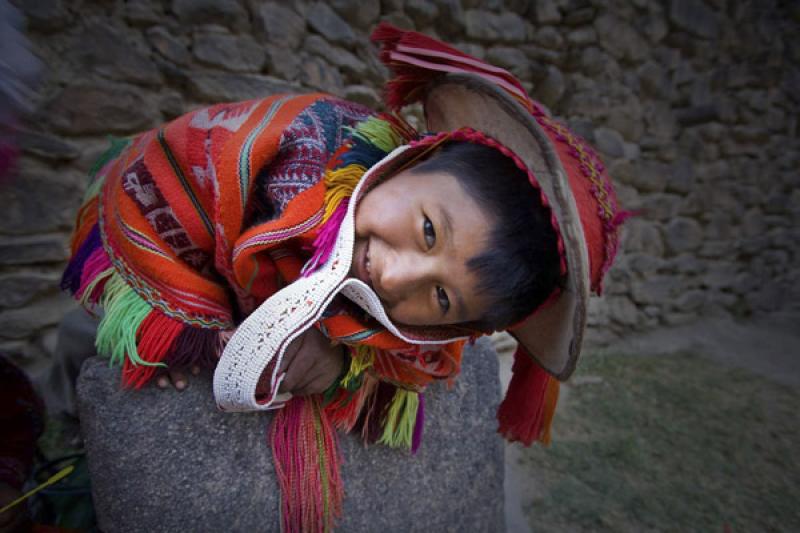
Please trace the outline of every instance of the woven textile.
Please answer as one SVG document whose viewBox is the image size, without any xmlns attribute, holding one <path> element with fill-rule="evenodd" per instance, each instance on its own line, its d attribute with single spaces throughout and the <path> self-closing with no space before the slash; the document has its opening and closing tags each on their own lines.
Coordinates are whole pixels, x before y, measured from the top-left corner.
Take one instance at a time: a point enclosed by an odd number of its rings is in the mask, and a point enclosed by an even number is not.
<svg viewBox="0 0 800 533">
<path fill-rule="evenodd" d="M 283 96 L 214 106 L 189 113 L 162 127 L 126 140 L 117 140 L 93 170 L 84 205 L 80 210 L 73 240 L 73 256 L 62 283 L 86 306 L 103 305 L 105 314 L 97 335 L 98 350 L 123 366 L 123 383 L 138 388 L 168 367 L 195 364 L 213 368 L 232 331 L 240 321 L 280 288 L 299 278 L 302 265 L 309 257 L 325 215 L 326 172 L 333 167 L 356 165 L 368 168 L 393 147 L 378 149 L 367 142 L 353 143 L 353 132 L 375 114 L 364 107 L 322 95 Z M 369 346 L 375 351 L 369 371 L 379 378 L 412 390 L 422 390 L 431 380 L 455 377 L 460 366 L 460 343 L 436 351 L 409 345 L 341 298 L 329 305 L 318 326 L 326 335 L 352 346 Z M 396 141 L 407 141 L 414 133 L 406 131 Z M 376 129 L 386 128 L 386 122 L 378 120 Z"/>
</svg>

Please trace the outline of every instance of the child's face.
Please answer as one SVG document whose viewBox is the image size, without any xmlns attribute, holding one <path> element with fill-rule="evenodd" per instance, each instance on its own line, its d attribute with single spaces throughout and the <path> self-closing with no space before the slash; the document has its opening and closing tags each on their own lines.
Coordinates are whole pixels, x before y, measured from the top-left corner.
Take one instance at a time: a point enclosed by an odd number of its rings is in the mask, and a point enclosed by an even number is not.
<svg viewBox="0 0 800 533">
<path fill-rule="evenodd" d="M 408 325 L 435 325 L 461 323 L 478 320 L 484 315 L 484 304 L 477 292 L 477 278 L 467 269 L 466 262 L 484 251 L 491 227 L 490 219 L 464 190 L 451 174 L 440 172 L 417 173 L 406 170 L 370 190 L 359 203 L 355 216 L 356 238 L 351 275 L 370 285 L 380 298 L 393 321 Z"/>
</svg>

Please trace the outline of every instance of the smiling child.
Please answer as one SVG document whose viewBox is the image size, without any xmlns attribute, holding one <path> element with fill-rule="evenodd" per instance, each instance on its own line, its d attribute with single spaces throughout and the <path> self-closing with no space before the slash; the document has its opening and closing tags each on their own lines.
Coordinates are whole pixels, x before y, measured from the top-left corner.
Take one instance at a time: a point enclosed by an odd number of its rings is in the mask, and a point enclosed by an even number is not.
<svg viewBox="0 0 800 533">
<path fill-rule="evenodd" d="M 116 143 L 95 168 L 73 239 L 73 256 L 62 282 L 84 305 L 105 309 L 95 340 L 99 352 L 122 364 L 123 384 L 137 388 L 157 377 L 186 381 L 180 370 L 197 366 L 214 369 L 214 395 L 219 407 L 226 410 L 278 409 L 269 435 L 285 499 L 284 529 L 329 529 L 342 504 L 333 428 L 360 432 L 365 441 L 417 449 L 421 443 L 425 386 L 436 380 L 453 380 L 459 372 L 464 341 L 506 328 L 520 341 L 509 391 L 498 412 L 501 433 L 513 441 L 547 440 L 560 380 L 572 374 L 580 351 L 590 289 L 597 292 L 617 250 L 617 228 L 625 216 L 617 207 L 612 185 L 594 151 L 530 99 L 514 76 L 429 38 L 381 24 L 372 37 L 383 45 L 381 58 L 396 75 L 388 85 L 387 105 L 395 109 L 422 100 L 430 133 L 419 135 L 400 119 L 324 95 L 277 96 L 197 110 L 159 128 Z M 288 460 L 289 452 L 310 442 L 319 443 L 303 463 Z M 317 498 L 292 498 L 307 489 Z"/>
</svg>

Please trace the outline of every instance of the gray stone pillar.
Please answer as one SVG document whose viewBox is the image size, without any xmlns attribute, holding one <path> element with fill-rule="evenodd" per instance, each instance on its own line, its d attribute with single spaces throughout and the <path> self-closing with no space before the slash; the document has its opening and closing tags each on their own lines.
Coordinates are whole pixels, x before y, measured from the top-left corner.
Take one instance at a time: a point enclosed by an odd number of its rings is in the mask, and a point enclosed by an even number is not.
<svg viewBox="0 0 800 533">
<path fill-rule="evenodd" d="M 99 528 L 107 533 L 152 531 L 233 532 L 279 531 L 279 493 L 266 436 L 270 415 L 258 413 L 223 413 L 216 410 L 212 397 L 210 376 L 191 379 L 189 388 L 181 393 L 149 387 L 139 392 L 119 390 L 119 369 L 109 369 L 105 361 L 94 357 L 84 364 L 78 386 L 81 421 L 86 443 Z M 451 390 L 439 383 L 426 392 L 426 423 L 423 444 L 417 455 L 376 445 L 366 449 L 355 436 L 339 434 L 344 460 L 342 471 L 346 492 L 343 517 L 337 530 L 349 532 L 404 531 L 504 531 L 503 496 L 503 445 L 496 431 L 495 410 L 500 398 L 496 355 L 488 340 L 482 340 L 465 351 L 462 375 Z"/>
</svg>

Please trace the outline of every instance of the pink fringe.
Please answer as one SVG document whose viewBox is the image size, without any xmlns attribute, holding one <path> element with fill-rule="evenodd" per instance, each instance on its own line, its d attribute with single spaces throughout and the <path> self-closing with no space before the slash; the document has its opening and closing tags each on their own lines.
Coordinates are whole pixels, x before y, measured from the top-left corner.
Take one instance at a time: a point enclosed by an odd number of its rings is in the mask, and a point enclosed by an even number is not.
<svg viewBox="0 0 800 533">
<path fill-rule="evenodd" d="M 313 255 L 303 268 L 301 272 L 303 277 L 308 277 L 326 263 L 333 251 L 338 235 L 340 226 L 345 216 L 349 202 L 349 197 L 342 200 L 326 222 L 322 226 L 313 244 L 315 250 Z"/>
<path fill-rule="evenodd" d="M 95 280 L 98 275 L 113 265 L 102 247 L 94 250 L 84 264 L 81 274 L 80 286 L 75 296 L 80 299 L 89 285 Z"/>
<path fill-rule="evenodd" d="M 315 397 L 295 397 L 274 415 L 270 432 L 270 441 L 276 473 L 281 490 L 282 532 L 287 533 L 332 531 L 336 517 L 340 517 L 344 492 L 340 472 L 341 459 L 334 429 Z"/>
</svg>

